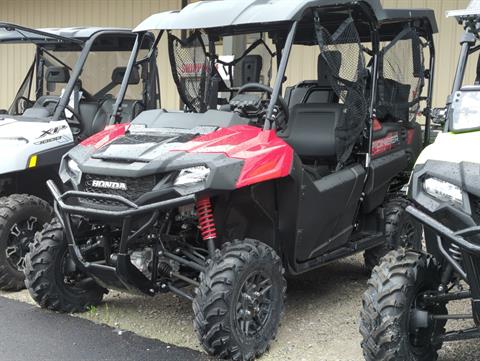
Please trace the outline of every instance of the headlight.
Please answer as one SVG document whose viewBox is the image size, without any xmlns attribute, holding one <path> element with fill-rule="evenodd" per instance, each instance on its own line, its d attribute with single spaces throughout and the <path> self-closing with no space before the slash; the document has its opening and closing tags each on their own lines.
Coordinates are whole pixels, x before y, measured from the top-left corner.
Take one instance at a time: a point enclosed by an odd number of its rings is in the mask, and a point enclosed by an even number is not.
<svg viewBox="0 0 480 361">
<path fill-rule="evenodd" d="M 194 184 L 199 183 L 205 181 L 208 177 L 210 173 L 210 169 L 204 166 L 195 166 L 197 167 L 186 168 L 181 170 L 174 183 L 175 186 L 181 186 Z"/>
<path fill-rule="evenodd" d="M 77 163 L 73 159 L 69 159 L 67 162 L 67 166 L 66 167 L 69 174 L 74 182 L 78 184 L 80 181 L 82 176 L 82 172 Z"/>
<path fill-rule="evenodd" d="M 435 178 L 427 178 L 424 182 L 423 187 L 426 193 L 442 201 L 450 202 L 458 206 L 463 206 L 463 193 L 461 188 L 448 182 Z"/>
</svg>

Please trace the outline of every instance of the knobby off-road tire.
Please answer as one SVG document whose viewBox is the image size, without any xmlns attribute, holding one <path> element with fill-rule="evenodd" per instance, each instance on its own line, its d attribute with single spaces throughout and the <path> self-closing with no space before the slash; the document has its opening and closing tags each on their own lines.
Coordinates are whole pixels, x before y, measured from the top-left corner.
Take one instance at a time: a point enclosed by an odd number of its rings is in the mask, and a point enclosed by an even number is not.
<svg viewBox="0 0 480 361">
<path fill-rule="evenodd" d="M 406 212 L 405 208 L 411 204 L 406 198 L 399 196 L 388 201 L 385 206 L 385 237 L 386 239 L 384 244 L 365 251 L 364 254 L 365 269 L 370 273 L 373 269 L 388 252 L 399 247 L 404 247 L 416 250 L 421 250 L 423 237 L 421 224 L 414 219 L 411 215 Z"/>
<path fill-rule="evenodd" d="M 242 361 L 249 361 L 263 354 L 268 348 L 271 341 L 275 338 L 284 309 L 286 289 L 286 284 L 282 262 L 274 250 L 264 244 L 257 241 L 247 239 L 225 244 L 216 254 L 215 259 L 210 261 L 206 271 L 200 275 L 200 285 L 196 291 L 196 296 L 193 302 L 193 308 L 195 317 L 194 328 L 201 343 L 207 352 L 218 357 Z M 257 283 L 257 287 L 252 286 Z"/>
<path fill-rule="evenodd" d="M 52 209 L 48 203 L 38 197 L 22 194 L 15 194 L 8 197 L 4 197 L 0 198 L 0 289 L 10 291 L 16 291 L 25 288 L 23 268 L 24 268 L 25 256 L 29 249 L 29 245 L 33 240 L 35 233 L 41 230 L 44 224 L 48 222 L 52 219 L 53 213 Z"/>
<path fill-rule="evenodd" d="M 104 289 L 92 282 L 87 285 L 79 286 L 73 281 L 68 280 L 65 271 L 66 262 L 68 255 L 68 249 L 64 234 L 63 228 L 58 219 L 53 219 L 50 224 L 46 225 L 41 234 L 36 237 L 34 242 L 31 244 L 30 251 L 26 258 L 25 277 L 25 283 L 30 294 L 35 301 L 43 308 L 61 312 L 72 313 L 86 311 L 90 306 L 94 306 L 100 303 L 103 297 Z"/>
<path fill-rule="evenodd" d="M 374 269 L 366 291 L 363 296 L 363 307 L 361 312 L 360 331 L 363 337 L 362 346 L 364 356 L 366 361 L 431 361 L 437 359 L 437 351 L 441 348 L 441 344 L 432 344 L 430 341 L 433 336 L 443 334 L 446 321 L 437 321 L 431 324 L 429 328 L 421 329 L 416 335 L 419 341 L 413 344 L 413 336 L 410 330 L 410 312 L 419 294 L 429 290 L 436 290 L 440 282 L 441 273 L 433 257 L 418 251 L 400 249 L 392 251 L 385 256 L 381 264 Z M 432 305 L 422 308 L 434 314 L 448 314 L 445 305 Z"/>
</svg>

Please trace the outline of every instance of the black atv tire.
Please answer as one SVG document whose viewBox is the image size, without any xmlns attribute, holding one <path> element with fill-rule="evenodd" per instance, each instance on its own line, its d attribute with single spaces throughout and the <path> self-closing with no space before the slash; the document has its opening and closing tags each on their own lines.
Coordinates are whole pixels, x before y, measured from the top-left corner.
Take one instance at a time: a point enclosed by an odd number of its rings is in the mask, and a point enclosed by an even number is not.
<svg viewBox="0 0 480 361">
<path fill-rule="evenodd" d="M 423 232 L 421 224 L 414 219 L 411 215 L 406 212 L 405 208 L 411 204 L 406 198 L 399 196 L 389 200 L 386 204 L 384 209 L 385 223 L 385 243 L 379 246 L 369 249 L 364 252 L 364 257 L 365 267 L 368 273 L 371 273 L 374 267 L 380 263 L 381 258 L 385 256 L 390 251 L 400 247 L 404 247 L 416 250 L 422 250 L 422 244 Z"/>
<path fill-rule="evenodd" d="M 17 291 L 25 288 L 23 271 L 25 256 L 29 249 L 29 245 L 33 240 L 35 233 L 41 230 L 44 224 L 50 222 L 53 216 L 53 211 L 50 205 L 43 200 L 37 197 L 24 194 L 14 194 L 8 197 L 2 197 L 0 200 L 0 289 L 8 291 Z"/>
<path fill-rule="evenodd" d="M 64 231 L 62 226 L 58 219 L 54 218 L 51 223 L 45 226 L 41 234 L 37 236 L 31 246 L 26 258 L 25 277 L 25 283 L 32 298 L 42 307 L 50 310 L 68 313 L 85 312 L 89 307 L 98 305 L 102 300 L 105 290 L 93 282 L 88 283 L 88 286 L 78 287 L 75 283 L 69 284 L 65 283 L 66 276 L 64 270 L 65 262 L 68 251 L 67 243 L 64 236 Z"/>
<path fill-rule="evenodd" d="M 380 265 L 374 269 L 366 291 L 363 296 L 360 326 L 360 332 L 363 338 L 362 345 L 365 361 L 430 361 L 438 359 L 437 351 L 441 348 L 441 344 L 432 344 L 430 341 L 432 337 L 442 335 L 445 331 L 446 320 L 437 321 L 428 328 L 422 329 L 417 335 L 420 339 L 415 346 L 412 343 L 409 323 L 411 307 L 419 294 L 430 290 L 435 291 L 439 285 L 441 274 L 433 256 L 417 251 L 404 249 L 397 249 L 387 254 Z M 445 305 L 434 305 L 423 309 L 435 314 L 448 314 Z"/>
<path fill-rule="evenodd" d="M 228 358 L 241 361 L 250 361 L 266 352 L 271 341 L 275 338 L 284 309 L 286 290 L 286 281 L 284 277 L 284 270 L 281 260 L 273 249 L 262 243 L 254 240 L 248 239 L 225 244 L 221 250 L 217 250 L 214 260 L 210 260 L 206 271 L 200 274 L 200 285 L 196 290 L 196 295 L 193 302 L 193 308 L 195 317 L 194 327 L 201 344 L 209 354 L 222 358 Z M 256 279 L 260 287 L 252 287 L 250 280 L 254 285 Z M 250 334 L 252 324 L 258 327 Z M 268 310 L 262 309 L 262 314 L 259 310 L 266 305 Z"/>
</svg>

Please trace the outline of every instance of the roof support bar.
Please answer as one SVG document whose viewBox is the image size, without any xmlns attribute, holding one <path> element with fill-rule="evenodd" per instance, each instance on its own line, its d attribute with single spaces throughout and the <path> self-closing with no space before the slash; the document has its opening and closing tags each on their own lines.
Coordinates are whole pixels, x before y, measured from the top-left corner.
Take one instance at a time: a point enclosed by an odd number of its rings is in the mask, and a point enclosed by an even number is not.
<svg viewBox="0 0 480 361">
<path fill-rule="evenodd" d="M 115 124 L 117 122 L 119 110 L 127 90 L 129 78 L 133 68 L 135 65 L 139 50 L 141 41 L 142 41 L 145 33 L 139 33 L 136 38 L 126 69 L 125 74 L 119 92 L 117 96 L 116 101 L 113 107 L 111 117 L 109 121 L 109 125 Z"/>
<path fill-rule="evenodd" d="M 273 115 L 274 109 L 280 95 L 287 66 L 293 44 L 295 38 L 296 32 L 298 25 L 298 21 L 295 21 L 292 26 L 286 40 L 285 45 L 282 52 L 280 64 L 278 69 L 277 76 L 271 98 L 269 106 L 267 112 L 266 119 L 264 127 L 265 130 L 271 129 L 273 121 L 275 120 Z"/>
</svg>

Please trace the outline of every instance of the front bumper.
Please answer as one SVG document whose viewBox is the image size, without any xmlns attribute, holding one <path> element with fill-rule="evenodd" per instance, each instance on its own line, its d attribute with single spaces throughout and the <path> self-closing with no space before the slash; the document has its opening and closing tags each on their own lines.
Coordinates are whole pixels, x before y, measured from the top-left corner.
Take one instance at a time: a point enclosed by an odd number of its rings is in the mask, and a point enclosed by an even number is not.
<svg viewBox="0 0 480 361">
<path fill-rule="evenodd" d="M 169 200 L 147 204 L 141 206 L 121 196 L 95 193 L 90 193 L 79 191 L 67 191 L 62 195 L 52 180 L 48 180 L 47 185 L 53 196 L 58 208 L 67 213 L 88 216 L 96 216 L 118 218 L 130 217 L 136 215 L 144 214 L 155 211 L 159 211 L 173 208 L 193 203 L 196 201 L 195 195 L 188 195 Z M 66 204 L 67 199 L 82 198 L 86 198 L 110 201 L 114 201 L 123 205 L 122 209 L 113 210 L 99 209 L 85 206 Z"/>
<path fill-rule="evenodd" d="M 432 217 L 416 208 L 410 206 L 405 210 L 416 219 L 435 233 L 437 249 L 445 259 L 462 279 L 469 285 L 471 292 L 472 311 L 476 325 L 480 327 L 480 246 L 479 242 L 480 226 L 472 226 L 455 231 L 447 227 Z M 459 247 L 461 254 L 461 259 L 454 258 L 446 248 L 450 248 L 448 243 L 453 244 Z M 447 269 L 444 266 L 443 270 Z"/>
<path fill-rule="evenodd" d="M 111 288 L 138 294 L 154 295 L 159 291 L 155 282 L 149 279 L 132 264 L 128 252 L 128 245 L 145 234 L 157 219 L 160 211 L 167 210 L 195 202 L 195 195 L 189 195 L 170 200 L 153 203 L 140 206 L 118 195 L 112 195 L 89 193 L 77 191 L 68 191 L 61 194 L 54 182 L 49 180 L 47 185 L 55 200 L 54 207 L 55 213 L 63 225 L 70 253 L 77 267 L 94 278 L 97 283 L 106 288 Z M 79 215 L 117 219 L 121 219 L 121 233 L 119 249 L 114 266 L 89 262 L 84 259 L 81 253 L 79 245 L 76 241 L 72 227 L 72 215 Z M 85 206 L 67 204 L 68 200 L 77 199 L 83 197 L 94 198 L 102 200 L 114 201 L 125 206 L 117 210 L 108 210 L 92 208 Z M 131 230 L 131 218 L 138 215 L 149 215 L 147 222 L 132 234 Z M 165 256 L 169 256 L 168 252 L 164 252 Z"/>
<path fill-rule="evenodd" d="M 420 210 L 412 206 L 408 206 L 406 210 L 409 214 L 426 226 L 434 230 L 440 237 L 444 237 L 470 254 L 480 256 L 480 245 L 466 239 L 465 237 L 471 237 L 476 235 L 480 235 L 480 226 L 469 227 L 458 231 L 454 231 L 440 223 L 432 217 Z"/>
</svg>

